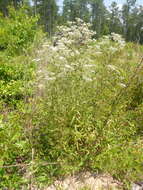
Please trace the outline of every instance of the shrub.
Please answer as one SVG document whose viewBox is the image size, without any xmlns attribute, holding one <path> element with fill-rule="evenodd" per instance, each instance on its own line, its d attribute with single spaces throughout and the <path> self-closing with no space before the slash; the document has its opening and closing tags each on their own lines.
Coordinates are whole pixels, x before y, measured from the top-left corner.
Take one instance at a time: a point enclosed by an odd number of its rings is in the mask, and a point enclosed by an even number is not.
<svg viewBox="0 0 143 190">
<path fill-rule="evenodd" d="M 14 10 L 16 9 L 12 8 L 13 7 L 9 8 L 9 16 L 6 18 L 5 19 L 2 15 L 0 21 L 0 34 L 1 38 L 0 39 L 0 49 L 2 50 L 6 50 L 9 55 L 12 55 L 19 54 L 25 50 L 34 40 L 35 34 L 36 34 L 37 24 L 37 19 L 36 17 L 28 16 L 27 11 L 25 8 L 22 8 L 18 10 Z"/>
</svg>

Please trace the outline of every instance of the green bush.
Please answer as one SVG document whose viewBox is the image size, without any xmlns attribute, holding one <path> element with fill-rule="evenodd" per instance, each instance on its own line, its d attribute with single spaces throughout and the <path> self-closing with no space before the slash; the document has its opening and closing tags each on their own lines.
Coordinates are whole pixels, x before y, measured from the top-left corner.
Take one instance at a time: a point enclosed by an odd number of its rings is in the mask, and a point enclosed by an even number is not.
<svg viewBox="0 0 143 190">
<path fill-rule="evenodd" d="M 29 55 L 31 50 L 30 47 L 34 48 L 33 46 L 35 39 L 40 31 L 37 27 L 37 17 L 33 17 L 28 14 L 28 10 L 23 7 L 17 10 L 16 11 L 13 7 L 9 7 L 9 13 L 8 17 L 4 17 L 0 14 L 0 98 L 4 103 L 17 104 L 17 101 L 24 99 L 26 95 L 30 94 L 30 90 L 27 88 L 25 88 L 26 84 L 33 80 L 33 73 L 35 68 L 34 64 L 29 56 L 22 55 L 23 53 Z"/>
<path fill-rule="evenodd" d="M 43 34 L 37 27 L 37 18 L 28 15 L 28 11 L 24 8 L 21 8 L 15 11 L 14 8 L 9 8 L 9 17 L 4 17 L 0 14 L 0 156 L 0 189 L 21 189 L 20 185 L 27 182 L 25 182 L 23 176 L 27 170 L 27 165 L 25 169 L 25 167 L 14 167 L 2 168 L 1 166 L 5 165 L 26 164 L 31 162 L 31 144 L 29 139 L 30 133 L 28 126 L 32 111 L 29 107 L 29 103 L 32 99 L 34 90 L 36 65 L 34 60 L 35 56 L 35 50 L 40 43 L 43 38 Z"/>
<path fill-rule="evenodd" d="M 37 18 L 35 17 L 30 16 L 27 14 L 27 10 L 24 8 L 20 8 L 19 10 L 15 10 L 13 7 L 9 8 L 9 16 L 5 18 L 6 17 L 1 16 L 0 19 L 0 50 L 6 50 L 9 55 L 13 55 L 18 54 L 25 51 L 28 47 L 34 40 L 35 34 L 36 36 L 37 22 Z"/>
<path fill-rule="evenodd" d="M 32 92 L 32 89 L 30 89 L 30 84 L 33 79 L 34 79 L 35 75 L 34 73 L 35 69 L 35 63 L 30 60 L 32 58 L 30 58 L 22 56 L 18 58 L 14 58 L 6 62 L 1 63 L 0 68 L 0 100 L 4 102 L 3 103 L 16 105 L 19 101 L 24 99 L 29 96 Z M 27 88 L 28 86 L 29 83 L 29 88 Z"/>
</svg>

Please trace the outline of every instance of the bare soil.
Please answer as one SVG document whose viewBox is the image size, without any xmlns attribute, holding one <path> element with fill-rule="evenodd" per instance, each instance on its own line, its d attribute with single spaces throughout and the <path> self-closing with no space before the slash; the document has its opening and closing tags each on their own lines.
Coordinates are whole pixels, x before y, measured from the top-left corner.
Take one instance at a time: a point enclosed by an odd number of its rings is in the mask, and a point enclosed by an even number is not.
<svg viewBox="0 0 143 190">
<path fill-rule="evenodd" d="M 103 175 L 96 175 L 89 172 L 84 172 L 86 173 L 81 173 L 78 175 L 70 176 L 66 178 L 63 180 L 59 180 L 55 181 L 53 185 L 49 186 L 50 187 L 43 189 L 46 190 L 121 190 L 123 189 L 122 184 L 118 181 L 114 179 L 110 176 L 105 174 Z"/>
</svg>

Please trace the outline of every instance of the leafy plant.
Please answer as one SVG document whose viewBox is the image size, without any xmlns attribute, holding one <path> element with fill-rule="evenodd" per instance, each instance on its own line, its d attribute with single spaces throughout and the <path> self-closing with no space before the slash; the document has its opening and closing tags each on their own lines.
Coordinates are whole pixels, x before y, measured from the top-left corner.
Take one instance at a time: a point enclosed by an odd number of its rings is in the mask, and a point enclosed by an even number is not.
<svg viewBox="0 0 143 190">
<path fill-rule="evenodd" d="M 16 11 L 14 8 L 10 7 L 9 8 L 9 16 L 6 18 L 5 19 L 2 15 L 0 21 L 0 37 L 1 35 L 0 44 L 0 49 L 3 50 L 7 51 L 8 55 L 13 55 L 18 54 L 25 51 L 28 47 L 34 40 L 34 38 L 36 34 L 37 24 L 37 20 L 39 20 L 35 17 L 30 16 L 27 14 L 27 10 L 24 8 L 22 8 Z"/>
</svg>

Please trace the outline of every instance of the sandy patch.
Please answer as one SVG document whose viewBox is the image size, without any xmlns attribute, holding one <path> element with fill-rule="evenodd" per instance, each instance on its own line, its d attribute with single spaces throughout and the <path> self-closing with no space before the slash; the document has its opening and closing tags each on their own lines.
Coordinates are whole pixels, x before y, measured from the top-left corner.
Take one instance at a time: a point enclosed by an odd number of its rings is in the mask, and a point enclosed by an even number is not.
<svg viewBox="0 0 143 190">
<path fill-rule="evenodd" d="M 70 176 L 66 178 L 63 180 L 58 180 L 54 182 L 54 184 L 43 190 L 83 190 L 81 189 L 88 190 L 121 190 L 122 188 L 122 184 L 116 180 L 114 180 L 111 176 L 107 175 L 98 175 L 92 174 L 89 172 L 84 172 L 86 173 L 82 173 L 76 176 Z"/>
</svg>

